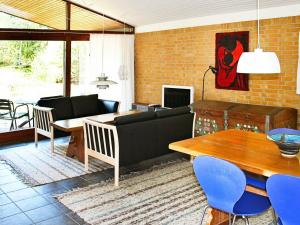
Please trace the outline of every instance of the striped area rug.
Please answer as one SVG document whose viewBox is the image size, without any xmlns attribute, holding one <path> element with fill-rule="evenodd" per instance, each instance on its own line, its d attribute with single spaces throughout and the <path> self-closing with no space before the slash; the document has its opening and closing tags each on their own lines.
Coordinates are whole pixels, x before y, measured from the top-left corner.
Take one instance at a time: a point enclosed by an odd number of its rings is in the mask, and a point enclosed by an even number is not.
<svg viewBox="0 0 300 225">
<path fill-rule="evenodd" d="M 93 224 L 109 225 L 116 224 L 195 224 L 199 224 L 202 213 L 207 204 L 206 199 L 202 191 L 195 178 L 192 167 L 190 162 L 180 160 L 169 164 L 161 165 L 146 171 L 127 176 L 122 178 L 119 187 L 113 186 L 113 181 L 109 181 L 64 193 L 57 196 L 58 200 L 77 214 L 88 223 Z M 272 220 L 272 214 L 269 212 L 261 216 L 250 219 L 250 224 L 270 224 Z M 238 220 L 238 224 L 244 224 L 243 221 Z"/>
<path fill-rule="evenodd" d="M 45 143 L 40 143 L 38 149 L 33 145 L 19 147 L 11 149 L 4 151 L 0 151 L 0 160 L 3 160 L 13 168 L 15 173 L 19 176 L 21 180 L 28 184 L 32 186 L 44 184 L 53 182 L 82 175 L 89 173 L 103 170 L 111 167 L 111 166 L 99 160 L 93 159 L 89 159 L 89 170 L 87 173 L 84 169 L 84 164 L 75 159 L 66 156 L 66 150 L 69 143 L 55 143 L 55 154 L 51 155 L 50 146 L 48 142 Z"/>
</svg>

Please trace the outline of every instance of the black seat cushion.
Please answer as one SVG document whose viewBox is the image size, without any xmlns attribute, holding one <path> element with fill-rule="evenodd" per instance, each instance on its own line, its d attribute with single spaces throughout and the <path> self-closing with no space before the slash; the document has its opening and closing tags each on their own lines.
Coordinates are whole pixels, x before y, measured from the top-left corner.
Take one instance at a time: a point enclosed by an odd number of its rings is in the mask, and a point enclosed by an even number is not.
<svg viewBox="0 0 300 225">
<path fill-rule="evenodd" d="M 73 113 L 75 118 L 82 117 L 90 116 L 99 114 L 98 101 L 98 95 L 96 94 L 92 94 L 94 95 L 79 96 L 71 97 L 71 101 L 73 110 Z"/>
<path fill-rule="evenodd" d="M 114 120 L 114 124 L 119 125 L 127 124 L 136 122 L 140 122 L 154 119 L 155 117 L 155 112 L 140 112 L 142 113 L 138 113 L 130 115 L 123 116 L 117 117 Z"/>
<path fill-rule="evenodd" d="M 38 106 L 53 108 L 54 109 L 52 115 L 53 115 L 53 119 L 54 121 L 58 120 L 69 119 L 73 118 L 73 114 L 72 105 L 69 97 L 60 97 L 58 98 L 44 99 L 40 99 L 37 103 Z"/>
<path fill-rule="evenodd" d="M 191 111 L 189 107 L 187 106 L 183 106 L 185 107 L 181 107 L 170 109 L 168 109 L 160 110 L 156 112 L 156 116 L 159 118 L 162 118 L 171 116 L 175 116 L 188 113 Z"/>
</svg>

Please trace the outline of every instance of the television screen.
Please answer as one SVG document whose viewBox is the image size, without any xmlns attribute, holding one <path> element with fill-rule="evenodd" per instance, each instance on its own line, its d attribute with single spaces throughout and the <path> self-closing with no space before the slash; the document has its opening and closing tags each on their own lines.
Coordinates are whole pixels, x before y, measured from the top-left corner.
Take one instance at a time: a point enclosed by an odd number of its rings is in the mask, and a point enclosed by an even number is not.
<svg viewBox="0 0 300 225">
<path fill-rule="evenodd" d="M 182 106 L 187 106 L 192 103 L 191 99 L 193 99 L 192 92 L 192 88 L 188 88 L 172 87 L 168 87 L 164 86 L 163 89 L 163 107 L 174 108 Z"/>
</svg>

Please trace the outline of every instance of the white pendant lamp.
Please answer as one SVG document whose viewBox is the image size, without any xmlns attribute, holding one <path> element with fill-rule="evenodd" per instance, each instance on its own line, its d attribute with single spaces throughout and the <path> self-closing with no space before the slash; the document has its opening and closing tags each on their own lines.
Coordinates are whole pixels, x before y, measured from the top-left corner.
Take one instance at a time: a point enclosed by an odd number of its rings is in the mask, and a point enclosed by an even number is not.
<svg viewBox="0 0 300 225">
<path fill-rule="evenodd" d="M 101 71 L 100 76 L 96 77 L 96 80 L 95 80 L 90 83 L 96 85 L 97 88 L 102 89 L 106 89 L 110 87 L 110 85 L 113 85 L 118 83 L 112 80 L 109 80 L 105 73 L 104 72 L 104 45 L 104 14 L 102 14 L 102 50 L 101 54 L 102 56 L 101 67 Z"/>
<path fill-rule="evenodd" d="M 246 52 L 242 53 L 237 66 L 237 72 L 240 73 L 269 74 L 276 73 L 280 73 L 280 64 L 277 55 L 273 52 L 264 52 L 260 47 L 260 26 L 259 5 L 259 0 L 257 0 L 257 12 L 258 40 L 258 47 L 253 51 L 255 52 Z"/>
</svg>

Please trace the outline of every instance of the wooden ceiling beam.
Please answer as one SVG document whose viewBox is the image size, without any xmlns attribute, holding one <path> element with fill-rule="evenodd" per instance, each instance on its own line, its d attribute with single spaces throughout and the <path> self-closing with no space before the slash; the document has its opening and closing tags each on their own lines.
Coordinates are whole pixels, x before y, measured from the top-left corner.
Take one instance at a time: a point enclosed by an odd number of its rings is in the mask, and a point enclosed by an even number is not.
<svg viewBox="0 0 300 225">
<path fill-rule="evenodd" d="M 46 32 L 42 31 L 22 30 L 17 29 L 13 32 L 12 29 L 6 30 L 8 29 L 0 29 L 0 40 L 25 40 L 46 41 L 64 41 L 68 40 L 75 41 L 89 41 L 90 37 L 91 36 L 87 33 L 75 34 L 77 33 L 59 32 Z"/>
<path fill-rule="evenodd" d="M 6 28 L 0 28 L 0 33 L 3 32 L 23 32 L 32 33 L 54 33 L 73 34 L 85 34 L 98 33 L 102 33 L 102 31 L 96 30 L 60 30 L 54 29 L 56 30 L 50 29 L 24 29 Z M 124 34 L 124 31 L 104 31 L 105 34 Z M 134 30 L 130 31 L 125 31 L 125 34 L 134 34 Z"/>
</svg>

